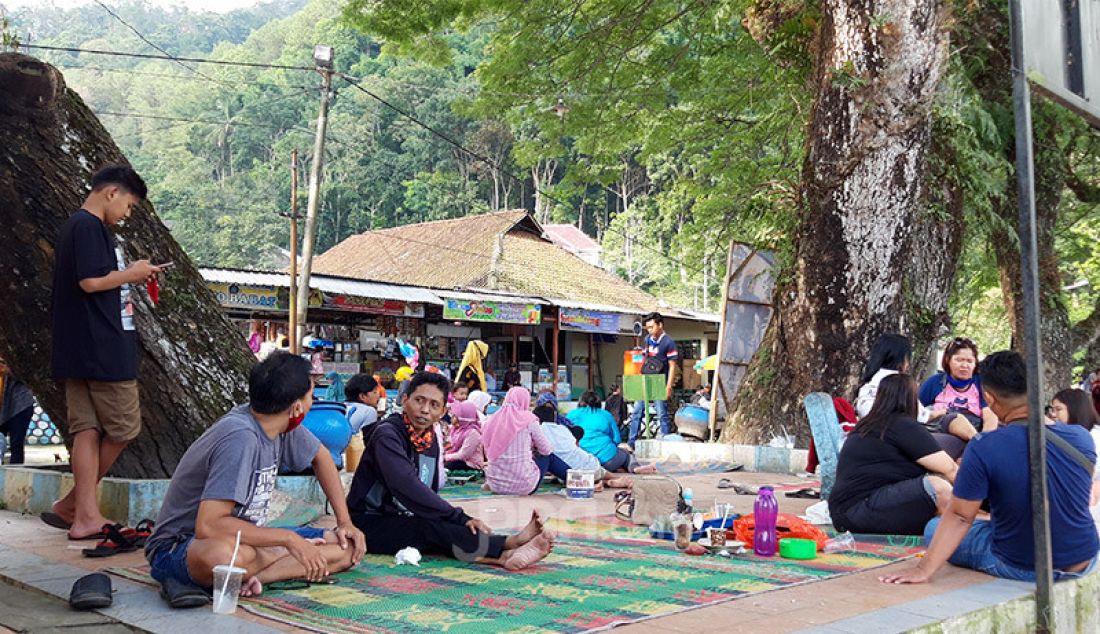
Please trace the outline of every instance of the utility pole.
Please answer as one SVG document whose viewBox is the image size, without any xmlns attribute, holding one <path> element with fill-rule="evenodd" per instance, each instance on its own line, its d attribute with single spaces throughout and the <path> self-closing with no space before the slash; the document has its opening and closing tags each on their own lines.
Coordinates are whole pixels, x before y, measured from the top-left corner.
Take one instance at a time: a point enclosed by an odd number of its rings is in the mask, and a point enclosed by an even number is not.
<svg viewBox="0 0 1100 634">
<path fill-rule="evenodd" d="M 293 149 L 291 156 L 291 209 L 289 217 L 290 221 L 290 277 L 289 300 L 289 320 L 288 335 L 291 353 L 296 354 L 300 352 L 300 339 L 297 335 L 298 318 L 296 309 L 297 303 L 298 281 L 297 271 L 298 265 L 298 224 L 297 201 L 297 176 L 298 156 L 297 149 Z"/>
<path fill-rule="evenodd" d="M 334 73 L 334 58 L 333 47 L 319 45 L 314 48 L 314 60 L 317 66 L 317 70 L 322 76 L 322 91 L 313 154 L 309 186 L 304 238 L 302 249 L 302 273 L 301 282 L 297 290 L 296 313 L 296 329 L 293 336 L 299 343 L 303 337 L 310 292 L 310 280 L 316 231 L 317 212 L 323 161 L 323 154 L 329 107 L 332 97 L 332 77 Z"/>
</svg>

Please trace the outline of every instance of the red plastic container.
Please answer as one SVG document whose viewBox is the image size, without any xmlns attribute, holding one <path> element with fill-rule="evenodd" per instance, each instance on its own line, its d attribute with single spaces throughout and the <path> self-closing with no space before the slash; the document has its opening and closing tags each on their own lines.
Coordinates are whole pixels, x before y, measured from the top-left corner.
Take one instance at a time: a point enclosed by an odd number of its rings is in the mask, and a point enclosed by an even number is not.
<svg viewBox="0 0 1100 634">
<path fill-rule="evenodd" d="M 644 350 L 640 349 L 631 349 L 624 352 L 624 361 L 623 376 L 634 375 L 640 375 L 642 366 L 644 362 Z"/>
</svg>

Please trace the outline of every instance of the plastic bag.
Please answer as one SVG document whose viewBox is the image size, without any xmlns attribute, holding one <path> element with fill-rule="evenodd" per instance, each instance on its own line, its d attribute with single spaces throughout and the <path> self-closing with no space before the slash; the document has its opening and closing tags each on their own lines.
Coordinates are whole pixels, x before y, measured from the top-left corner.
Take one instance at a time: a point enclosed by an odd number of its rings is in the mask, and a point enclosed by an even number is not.
<svg viewBox="0 0 1100 634">
<path fill-rule="evenodd" d="M 810 539 L 816 542 L 819 551 L 824 547 L 828 539 L 826 534 L 819 528 L 793 515 L 785 513 L 779 513 L 777 519 L 777 533 L 778 539 L 789 538 L 797 538 Z M 753 544 L 755 521 L 753 513 L 737 519 L 734 523 L 734 530 L 737 540 L 749 544 Z"/>
<path fill-rule="evenodd" d="M 824 547 L 824 552 L 828 553 L 853 552 L 857 551 L 856 541 L 850 531 L 846 531 L 833 538 L 828 540 Z"/>
<path fill-rule="evenodd" d="M 395 555 L 395 565 L 411 565 L 419 567 L 419 563 L 422 557 L 420 552 L 416 549 L 412 547 L 407 547 L 398 551 Z"/>
</svg>

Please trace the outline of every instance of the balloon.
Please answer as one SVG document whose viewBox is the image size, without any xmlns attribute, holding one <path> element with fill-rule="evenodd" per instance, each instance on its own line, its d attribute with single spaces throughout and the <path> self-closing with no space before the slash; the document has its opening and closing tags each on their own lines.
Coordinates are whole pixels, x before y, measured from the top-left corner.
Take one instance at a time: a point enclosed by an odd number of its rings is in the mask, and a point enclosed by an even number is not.
<svg viewBox="0 0 1100 634">
<path fill-rule="evenodd" d="M 400 354 L 404 357 L 408 366 L 415 370 L 419 364 L 419 353 L 416 347 L 410 343 L 400 339 L 397 339 L 398 346 Z"/>
<path fill-rule="evenodd" d="M 399 383 L 408 379 L 413 375 L 414 371 L 410 367 L 406 366 L 402 366 L 395 372 L 394 377 Z"/>
</svg>

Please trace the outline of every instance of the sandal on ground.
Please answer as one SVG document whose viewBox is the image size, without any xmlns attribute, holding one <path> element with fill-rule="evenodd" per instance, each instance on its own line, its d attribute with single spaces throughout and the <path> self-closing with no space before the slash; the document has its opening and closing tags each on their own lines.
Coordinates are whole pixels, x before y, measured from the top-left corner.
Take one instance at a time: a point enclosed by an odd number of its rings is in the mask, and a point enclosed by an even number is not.
<svg viewBox="0 0 1100 634">
<path fill-rule="evenodd" d="M 733 488 L 734 484 L 729 478 L 721 478 L 716 485 L 718 489 L 728 489 Z"/>
<path fill-rule="evenodd" d="M 102 530 L 107 536 L 92 549 L 83 549 L 82 552 L 86 557 L 99 558 L 111 556 L 117 554 L 135 551 L 139 547 L 133 538 L 123 533 L 123 526 L 116 524 L 106 524 Z"/>
<path fill-rule="evenodd" d="M 167 578 L 161 585 L 160 595 L 172 608 L 179 609 L 197 608 L 207 605 L 210 601 L 210 597 L 204 589 L 196 585 L 183 582 L 173 578 Z"/>
<path fill-rule="evenodd" d="M 69 599 L 70 606 L 75 610 L 91 610 L 105 608 L 111 606 L 113 600 L 112 593 L 112 587 L 110 579 L 106 574 L 99 572 L 80 577 L 72 586 Z"/>
<path fill-rule="evenodd" d="M 820 494 L 817 490 L 810 488 L 804 488 L 798 490 L 785 493 L 785 496 L 789 498 L 812 499 L 820 499 Z"/>
<path fill-rule="evenodd" d="M 51 511 L 40 513 L 40 519 L 46 524 L 54 528 L 62 529 L 67 531 L 71 528 L 72 523 L 65 520 L 59 515 Z"/>
<path fill-rule="evenodd" d="M 739 484 L 734 483 L 732 487 L 735 493 L 741 495 L 758 495 L 759 491 L 759 488 L 754 486 Z"/>
<path fill-rule="evenodd" d="M 153 520 L 146 518 L 137 523 L 132 530 L 132 536 L 129 531 L 132 529 L 122 529 L 123 534 L 132 539 L 138 548 L 143 548 L 147 539 L 152 535 L 155 524 Z"/>
</svg>

